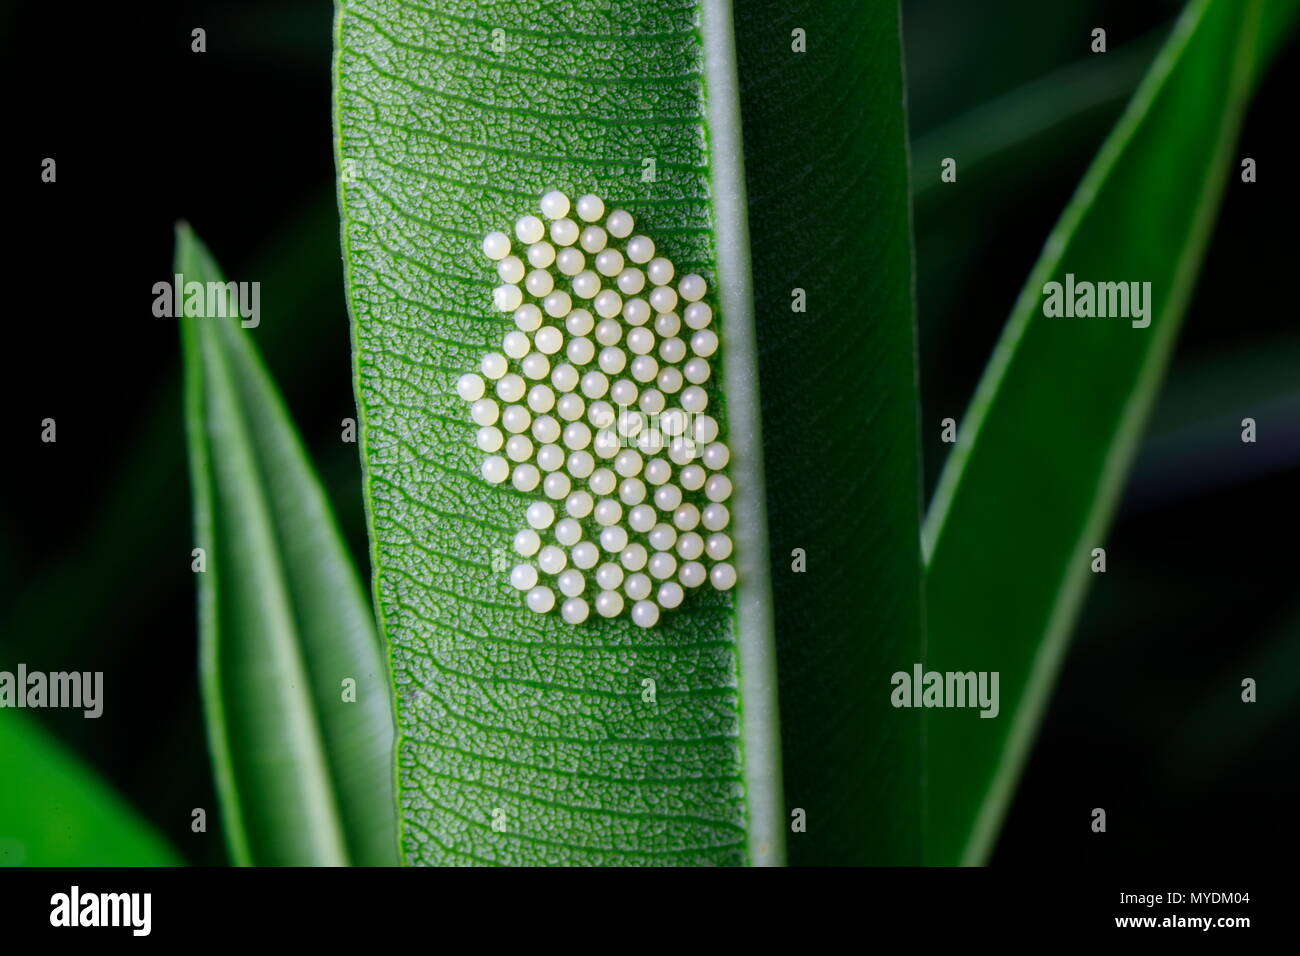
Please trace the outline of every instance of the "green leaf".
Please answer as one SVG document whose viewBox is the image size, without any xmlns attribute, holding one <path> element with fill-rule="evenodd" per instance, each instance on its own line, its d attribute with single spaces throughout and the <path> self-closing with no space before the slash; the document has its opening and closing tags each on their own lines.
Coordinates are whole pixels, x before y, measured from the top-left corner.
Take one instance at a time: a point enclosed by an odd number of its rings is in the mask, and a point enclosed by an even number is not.
<svg viewBox="0 0 1300 956">
<path fill-rule="evenodd" d="M 383 663 L 383 650 L 355 570 L 343 548 L 332 513 L 281 400 L 249 336 L 236 319 L 187 316 L 181 320 L 185 363 L 186 409 L 195 504 L 195 545 L 206 550 L 206 570 L 199 574 L 201 672 L 208 729 L 226 833 L 233 860 L 240 865 L 384 865 L 396 862 L 396 825 L 393 794 L 391 689 Z M 219 268 L 191 230 L 182 224 L 177 233 L 176 271 L 188 282 L 222 282 Z M 345 701 L 344 684 L 355 680 L 355 701 Z"/>
<path fill-rule="evenodd" d="M 176 866 L 181 862 L 166 842 L 105 782 L 37 723 L 20 712 L 0 708 L 0 866 L 80 867 L 93 866 Z"/>
<path fill-rule="evenodd" d="M 353 328 L 377 611 L 389 642 L 396 684 L 404 857 L 411 863 L 750 864 L 797 862 L 919 858 L 919 730 L 916 717 L 888 708 L 889 673 L 919 659 L 919 514 L 910 247 L 897 9 L 886 2 L 837 12 L 822 4 L 693 0 L 535 3 L 367 0 L 340 4 L 336 40 L 335 110 L 345 262 Z M 732 521 L 740 583 L 733 592 L 693 591 L 653 629 L 594 616 L 579 627 L 528 610 L 503 573 L 528 495 L 481 480 L 474 426 L 454 386 L 514 325 L 491 307 L 495 274 L 479 249 L 483 236 L 535 210 L 547 190 L 598 194 L 629 212 L 679 270 L 705 274 L 724 343 L 713 403 L 732 449 Z M 792 549 L 804 548 L 812 572 L 792 572 Z M 805 811 L 807 829 L 786 838 L 793 810 Z M 807 291 L 808 312 L 791 311 L 793 288 Z M 808 53 L 792 50 L 794 28 L 807 29 Z M 656 681 L 657 703 L 643 700 L 644 680 Z"/>
<path fill-rule="evenodd" d="M 967 709 L 927 712 L 928 811 L 927 860 L 940 863 L 979 863 L 987 857 L 1045 705 L 1090 576 L 1091 551 L 1105 545 L 1105 533 L 1190 297 L 1225 185 L 1238 177 L 1233 147 L 1256 72 L 1261 13 L 1278 26 L 1295 4 L 1193 0 L 1049 238 L 1011 317 L 961 426 L 925 524 L 928 667 L 937 671 L 1000 671 L 1000 716 L 984 721 Z M 1134 328 L 1124 319 L 1046 317 L 1041 310 L 1045 282 L 1064 281 L 1068 272 L 1081 281 L 1151 281 L 1154 304 L 1149 328 Z M 1112 567 L 1125 558 L 1109 555 Z"/>
</svg>

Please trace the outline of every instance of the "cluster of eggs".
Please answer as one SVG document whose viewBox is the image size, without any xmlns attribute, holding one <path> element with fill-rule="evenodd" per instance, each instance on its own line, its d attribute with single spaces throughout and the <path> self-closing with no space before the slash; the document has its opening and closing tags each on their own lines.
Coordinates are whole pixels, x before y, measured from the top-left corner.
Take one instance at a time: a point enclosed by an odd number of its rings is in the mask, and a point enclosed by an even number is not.
<svg viewBox="0 0 1300 956">
<path fill-rule="evenodd" d="M 500 231 L 487 234 L 481 247 L 502 282 L 493 290 L 494 307 L 514 318 L 500 351 L 483 355 L 478 371 L 461 374 L 456 387 L 476 427 L 483 479 L 537 497 L 527 507 L 512 546 L 522 560 L 511 569 L 510 581 L 535 613 L 552 612 L 560 592 L 560 614 L 570 624 L 581 624 L 592 612 L 611 619 L 629 607 L 633 623 L 648 628 L 659 622 L 661 610 L 679 607 L 687 590 L 706 584 L 725 591 L 737 583 L 728 528 L 732 484 L 725 470 L 731 456 L 716 419 L 708 414 L 710 361 L 720 347 L 703 277 L 693 273 L 680 276 L 647 235 L 634 235 L 635 218 L 624 210 L 607 211 L 602 198 L 587 194 L 574 201 L 553 190 L 541 198 L 541 217 L 526 214 L 514 224 L 514 239 Z"/>
</svg>

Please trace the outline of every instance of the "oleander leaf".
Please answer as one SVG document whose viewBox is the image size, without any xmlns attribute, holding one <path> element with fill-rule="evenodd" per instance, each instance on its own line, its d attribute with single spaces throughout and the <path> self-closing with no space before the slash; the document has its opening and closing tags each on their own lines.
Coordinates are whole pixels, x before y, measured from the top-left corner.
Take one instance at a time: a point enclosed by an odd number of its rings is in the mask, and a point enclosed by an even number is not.
<svg viewBox="0 0 1300 956">
<path fill-rule="evenodd" d="M 999 671 L 1001 715 L 985 721 L 962 709 L 927 712 L 927 861 L 941 863 L 979 863 L 987 857 L 1040 719 L 1089 579 L 1093 548 L 1104 547 L 1107 528 L 1190 298 L 1224 188 L 1238 175 L 1233 148 L 1262 52 L 1274 50 L 1297 5 L 1290 0 L 1192 0 L 1052 233 L 1019 299 L 967 412 L 927 516 L 925 530 L 928 666 L 937 671 Z M 1150 281 L 1153 301 L 1149 328 L 1135 328 L 1127 318 L 1052 318 L 1042 314 L 1045 282 L 1065 282 L 1067 273 L 1087 282 Z"/>
<path fill-rule="evenodd" d="M 25 713 L 0 708 L 0 866 L 78 867 L 97 866 L 177 866 L 181 861 L 165 840 L 100 777 Z"/>
<path fill-rule="evenodd" d="M 391 688 L 370 609 L 319 482 L 247 329 L 236 320 L 188 315 L 180 319 L 185 369 L 186 413 L 195 508 L 195 543 L 206 551 L 206 570 L 199 574 L 200 666 L 206 717 L 226 836 L 233 861 L 242 865 L 389 865 L 398 862 L 392 774 L 393 732 Z M 187 282 L 223 282 L 218 266 L 188 226 L 177 230 L 176 271 Z"/>
<path fill-rule="evenodd" d="M 353 0 L 338 5 L 334 106 L 345 265 L 353 331 L 376 608 L 390 647 L 397 697 L 402 848 L 408 863 L 753 864 L 792 862 L 881 862 L 919 859 L 919 728 L 915 717 L 888 708 L 889 673 L 919 659 L 919 515 L 910 242 L 897 6 L 713 1 L 514 2 Z M 729 592 L 702 588 L 645 630 L 622 616 L 567 625 L 557 613 L 533 614 L 506 579 L 522 506 L 538 496 L 483 481 L 474 427 L 455 385 L 514 325 L 491 306 L 495 276 L 479 247 L 487 232 L 510 229 L 549 190 L 598 195 L 629 212 L 679 270 L 707 277 L 723 345 L 716 411 L 731 445 L 732 517 L 739 584 Z M 792 571 L 792 549 L 805 549 L 809 572 Z M 807 293 L 807 313 L 790 310 L 795 286 Z M 806 812 L 806 827 L 785 838 L 794 811 Z M 807 30 L 807 54 L 792 49 L 794 29 Z"/>
</svg>

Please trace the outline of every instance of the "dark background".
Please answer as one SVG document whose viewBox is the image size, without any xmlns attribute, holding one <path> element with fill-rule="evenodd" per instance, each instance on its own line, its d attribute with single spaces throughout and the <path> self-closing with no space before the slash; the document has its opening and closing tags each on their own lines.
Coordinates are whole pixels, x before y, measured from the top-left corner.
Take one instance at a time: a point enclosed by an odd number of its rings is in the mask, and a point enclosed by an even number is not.
<svg viewBox="0 0 1300 956">
<path fill-rule="evenodd" d="M 93 722 L 63 711 L 39 714 L 50 728 L 108 778 L 196 864 L 225 862 L 198 701 L 189 501 L 180 401 L 178 329 L 151 315 L 152 283 L 170 278 L 173 222 L 189 219 L 233 280 L 262 282 L 260 345 L 325 479 L 361 568 L 367 567 L 356 446 L 339 441 L 340 420 L 354 414 L 334 193 L 330 111 L 331 4 L 225 0 L 66 11 L 52 4 L 4 8 L 0 25 L 9 95 L 5 105 L 8 256 L 4 410 L 12 427 L 0 483 L 0 663 L 105 672 L 106 714 Z M 1300 509 L 1300 334 L 1289 284 L 1294 271 L 1297 188 L 1287 151 L 1300 59 L 1291 45 L 1265 80 L 1245 127 L 1240 154 L 1259 160 L 1259 183 L 1230 185 L 1192 310 L 1108 547 L 1109 572 L 1094 583 L 1059 685 L 994 858 L 996 865 L 1263 862 L 1297 837 L 1294 740 L 1300 739 Z M 1181 5 L 1174 2 L 904 0 L 913 147 L 926 495 L 942 469 L 941 419 L 958 420 L 1043 241 Z M 1238 424 L 1247 414 L 1260 422 L 1259 454 L 1243 469 Z M 937 187 L 939 158 L 958 156 L 960 188 Z M 1107 28 L 1110 53 L 1088 54 L 1092 27 Z M 1239 703 L 1241 677 L 1259 680 L 1260 703 Z M 209 808 L 209 834 L 190 833 L 190 810 Z M 1106 807 L 1108 834 L 1088 833 L 1089 811 Z M 40 442 L 40 420 L 57 419 L 58 443 Z M 40 183 L 40 161 L 57 160 L 57 184 Z M 207 53 L 190 53 L 192 28 L 207 30 Z"/>
</svg>

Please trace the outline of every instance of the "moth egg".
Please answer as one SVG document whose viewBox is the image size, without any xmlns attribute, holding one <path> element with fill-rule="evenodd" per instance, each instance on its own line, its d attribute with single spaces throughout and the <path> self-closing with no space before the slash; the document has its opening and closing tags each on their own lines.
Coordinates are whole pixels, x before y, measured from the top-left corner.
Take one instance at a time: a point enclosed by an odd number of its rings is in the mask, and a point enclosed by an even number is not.
<svg viewBox="0 0 1300 956">
<path fill-rule="evenodd" d="M 513 486 L 518 490 L 525 493 L 534 491 L 541 480 L 539 470 L 529 462 L 517 466 L 511 476 Z"/>
<path fill-rule="evenodd" d="M 638 355 L 645 355 L 653 349 L 655 342 L 654 334 L 649 329 L 642 327 L 629 330 L 626 339 L 628 349 Z"/>
<path fill-rule="evenodd" d="M 649 534 L 650 545 L 658 552 L 666 552 L 674 546 L 677 540 L 677 532 L 670 524 L 660 523 L 654 526 Z M 665 578 L 670 575 L 658 575 Z"/>
<path fill-rule="evenodd" d="M 729 522 L 729 512 L 725 505 L 716 502 L 706 506 L 701 516 L 701 523 L 708 531 L 720 531 L 725 529 Z"/>
<path fill-rule="evenodd" d="M 602 590 L 614 590 L 621 586 L 624 579 L 623 569 L 617 564 L 612 562 L 604 562 L 596 570 L 596 583 Z"/>
<path fill-rule="evenodd" d="M 524 529 L 517 532 L 513 539 L 513 545 L 517 553 L 525 557 L 530 557 L 538 552 L 541 546 L 541 540 L 537 532 L 531 529 Z"/>
<path fill-rule="evenodd" d="M 500 430 L 492 426 L 487 426 L 479 429 L 477 435 L 477 444 L 480 450 L 487 452 L 495 452 L 500 450 L 504 442 L 504 438 Z"/>
<path fill-rule="evenodd" d="M 672 470 L 670 465 L 662 459 L 656 458 L 646 463 L 644 470 L 644 476 L 646 481 L 655 486 L 662 485 L 671 478 Z"/>
<path fill-rule="evenodd" d="M 718 563 L 713 566 L 709 573 L 709 578 L 715 589 L 724 591 L 730 589 L 735 585 L 737 577 L 734 567 L 727 563 Z"/>
<path fill-rule="evenodd" d="M 556 404 L 556 412 L 563 419 L 567 421 L 576 421 L 582 417 L 584 410 L 584 403 L 581 397 L 570 392 L 562 395 Z"/>
<path fill-rule="evenodd" d="M 548 502 L 537 501 L 528 506 L 525 513 L 526 520 L 531 527 L 538 530 L 542 530 L 550 527 L 554 520 L 555 516 L 554 508 Z"/>
<path fill-rule="evenodd" d="M 658 429 L 653 428 L 644 430 L 636 438 L 636 447 L 647 455 L 654 455 L 661 451 L 664 445 L 663 435 Z"/>
<path fill-rule="evenodd" d="M 652 313 L 649 304 L 642 298 L 631 298 L 625 304 L 623 310 L 623 318 L 629 325 L 640 326 L 648 322 Z"/>
<path fill-rule="evenodd" d="M 657 593 L 657 603 L 666 609 L 674 609 L 681 605 L 684 598 L 684 592 L 680 584 L 671 581 L 661 584 Z"/>
<path fill-rule="evenodd" d="M 562 593 L 571 598 L 580 595 L 585 589 L 585 579 L 581 572 L 575 569 L 568 569 L 561 573 L 557 580 L 557 586 Z"/>
<path fill-rule="evenodd" d="M 616 280 L 620 292 L 626 295 L 633 296 L 639 293 L 644 289 L 646 282 L 645 275 L 638 269 L 630 267 L 622 270 L 618 275 Z"/>
<path fill-rule="evenodd" d="M 730 453 L 728 447 L 720 442 L 714 442 L 704 447 L 702 458 L 703 465 L 711 470 L 717 471 L 725 467 L 730 460 Z"/>
<path fill-rule="evenodd" d="M 606 618 L 613 618 L 622 612 L 624 604 L 621 594 L 613 590 L 601 591 L 596 600 L 596 610 L 599 615 Z"/>
<path fill-rule="evenodd" d="M 684 378 L 693 384 L 700 385 L 709 379 L 711 372 L 710 367 L 707 361 L 699 357 L 689 360 L 682 370 Z"/>
<path fill-rule="evenodd" d="M 678 291 L 681 298 L 689 302 L 695 302 L 701 299 L 707 292 L 707 285 L 703 277 L 695 273 L 688 273 L 681 278 L 678 285 Z"/>
<path fill-rule="evenodd" d="M 616 455 L 620 446 L 618 433 L 611 429 L 600 429 L 596 435 L 593 444 L 593 448 L 598 456 L 605 459 L 610 459 Z"/>
<path fill-rule="evenodd" d="M 649 596 L 653 587 L 651 580 L 645 573 L 633 573 L 626 578 L 624 584 L 624 592 L 627 596 L 635 601 L 640 601 Z"/>
<path fill-rule="evenodd" d="M 572 392 L 579 382 L 579 375 L 576 369 L 567 364 L 562 364 L 553 369 L 551 380 L 552 386 L 561 393 Z"/>
<path fill-rule="evenodd" d="M 591 425 L 599 429 L 606 428 L 615 421 L 615 413 L 612 406 L 604 401 L 593 401 L 588 408 L 587 418 Z"/>
<path fill-rule="evenodd" d="M 572 300 L 568 293 L 561 290 L 555 290 L 544 298 L 543 307 L 547 314 L 554 318 L 565 318 L 572 309 Z"/>
<path fill-rule="evenodd" d="M 509 254 L 510 248 L 510 239 L 504 232 L 494 231 L 487 234 L 483 240 L 482 251 L 489 259 L 499 261 Z"/>
<path fill-rule="evenodd" d="M 554 246 L 548 242 L 539 242 L 528 246 L 527 257 L 530 265 L 537 269 L 546 269 L 554 263 L 556 256 L 556 252 Z"/>
<path fill-rule="evenodd" d="M 510 467 L 504 457 L 496 455 L 485 458 L 481 465 L 481 473 L 484 479 L 492 484 L 498 484 L 506 480 L 510 473 Z"/>
<path fill-rule="evenodd" d="M 639 402 L 641 410 L 649 414 L 658 414 L 662 412 L 666 405 L 666 401 L 664 395 L 656 389 L 651 388 L 641 392 Z"/>
<path fill-rule="evenodd" d="M 578 244 L 587 252 L 593 254 L 599 253 L 606 248 L 608 237 L 606 231 L 599 226 L 588 226 L 582 230 Z"/>
<path fill-rule="evenodd" d="M 548 376 L 550 369 L 549 359 L 543 354 L 535 352 L 526 356 L 521 363 L 521 371 L 526 378 L 534 380 L 542 380 Z"/>
<path fill-rule="evenodd" d="M 660 344 L 659 353 L 661 358 L 666 362 L 675 364 L 681 361 L 685 357 L 686 351 L 686 344 L 679 338 L 673 337 L 663 340 Z"/>
<path fill-rule="evenodd" d="M 572 517 L 567 517 L 557 522 L 554 532 L 557 541 L 562 545 L 570 547 L 580 541 L 582 536 L 582 529 L 579 521 Z"/>
<path fill-rule="evenodd" d="M 605 211 L 605 205 L 602 198 L 594 194 L 588 193 L 579 197 L 576 204 L 576 211 L 579 218 L 586 222 L 595 222 L 601 219 Z"/>
<path fill-rule="evenodd" d="M 634 411 L 624 410 L 619 414 L 617 433 L 627 437 L 633 437 L 641 431 L 645 424 L 643 416 Z"/>
<path fill-rule="evenodd" d="M 507 284 L 498 286 L 494 290 L 494 303 L 497 309 L 502 312 L 514 312 L 522 303 L 522 293 L 518 286 Z"/>
<path fill-rule="evenodd" d="M 525 244 L 532 244 L 542 240 L 545 233 L 545 228 L 542 222 L 536 215 L 526 215 L 517 220 L 515 227 L 516 237 Z"/>
<path fill-rule="evenodd" d="M 659 286 L 652 291 L 649 297 L 649 304 L 657 313 L 665 313 L 672 312 L 678 304 L 678 298 L 676 293 L 670 286 Z"/>
<path fill-rule="evenodd" d="M 660 415 L 660 426 L 666 435 L 673 437 L 682 435 L 688 426 L 687 418 L 684 412 L 678 408 L 674 408 Z"/>
<path fill-rule="evenodd" d="M 675 463 L 682 466 L 689 465 L 698 455 L 698 447 L 693 440 L 685 436 L 679 436 L 672 439 L 669 448 L 669 458 Z"/>
<path fill-rule="evenodd" d="M 591 362 L 595 354 L 594 344 L 588 339 L 584 337 L 575 337 L 570 340 L 566 348 L 566 354 L 570 361 L 576 365 L 586 365 Z"/>
<path fill-rule="evenodd" d="M 681 393 L 680 399 L 682 408 L 691 413 L 701 413 L 707 408 L 708 400 L 707 393 L 701 388 L 697 386 L 690 386 Z"/>
<path fill-rule="evenodd" d="M 632 543 L 620 554 L 620 561 L 626 570 L 636 572 L 645 567 L 648 559 L 647 549 L 639 543 Z"/>
<path fill-rule="evenodd" d="M 607 289 L 600 292 L 596 297 L 593 304 L 597 313 L 605 318 L 613 318 L 620 314 L 622 307 L 622 301 L 618 293 Z"/>
<path fill-rule="evenodd" d="M 638 394 L 637 386 L 632 382 L 626 379 L 619 379 L 611 386 L 610 397 L 614 403 L 623 406 L 630 406 L 635 402 Z"/>
<path fill-rule="evenodd" d="M 590 300 L 600 292 L 600 281 L 596 273 L 590 270 L 585 270 L 574 276 L 571 283 L 574 295 L 581 299 Z"/>
<path fill-rule="evenodd" d="M 547 355 L 552 355 L 559 351 L 563 343 L 563 335 L 557 328 L 546 326 L 537 331 L 534 337 L 534 342 L 538 350 Z"/>
<path fill-rule="evenodd" d="M 558 271 L 567 276 L 575 276 L 585 268 L 585 257 L 581 251 L 573 248 L 566 248 L 561 250 L 556 254 L 555 265 Z"/>
<path fill-rule="evenodd" d="M 597 524 L 608 527 L 616 524 L 622 517 L 622 505 L 615 499 L 603 499 L 597 503 L 593 516 Z"/>
<path fill-rule="evenodd" d="M 598 343 L 604 346 L 614 346 L 621 340 L 622 332 L 620 324 L 612 318 L 606 318 L 595 326 L 595 337 Z"/>
<path fill-rule="evenodd" d="M 611 346 L 603 349 L 600 354 L 598 363 L 602 371 L 609 375 L 616 375 L 623 371 L 627 361 L 625 353 L 619 348 Z"/>
<path fill-rule="evenodd" d="M 535 269 L 529 272 L 525 280 L 525 287 L 531 296 L 542 298 L 549 294 L 554 289 L 554 281 L 552 275 L 544 269 Z"/>
<path fill-rule="evenodd" d="M 529 406 L 536 413 L 543 414 L 551 411 L 555 405 L 555 396 L 551 389 L 543 384 L 536 384 L 528 391 L 527 402 Z"/>
<path fill-rule="evenodd" d="M 733 548 L 732 540 L 726 535 L 721 533 L 714 533 L 709 536 L 705 546 L 710 557 L 717 561 L 725 560 L 731 555 Z"/>
<path fill-rule="evenodd" d="M 584 541 L 572 547 L 570 554 L 571 559 L 576 567 L 583 570 L 588 570 L 594 567 L 599 561 L 599 551 L 595 543 Z"/>
<path fill-rule="evenodd" d="M 644 500 L 646 496 L 646 486 L 639 478 L 631 477 L 623 480 L 619 487 L 619 497 L 623 504 L 630 506 L 639 506 Z"/>
<path fill-rule="evenodd" d="M 576 519 L 586 518 L 594 508 L 594 500 L 589 492 L 579 490 L 570 494 L 565 503 L 566 513 Z"/>
<path fill-rule="evenodd" d="M 503 283 L 518 284 L 525 277 L 525 267 L 523 263 L 517 256 L 511 255 L 501 260 L 497 266 L 498 274 Z"/>
<path fill-rule="evenodd" d="M 508 357 L 519 359 L 523 358 L 529 351 L 531 347 L 531 342 L 525 333 L 518 331 L 511 331 L 503 339 L 503 349 Z"/>
<path fill-rule="evenodd" d="M 677 528 L 683 531 L 690 531 L 699 525 L 700 517 L 699 509 L 693 503 L 681 504 L 673 513 L 673 522 Z"/>
<path fill-rule="evenodd" d="M 668 394 L 675 394 L 683 387 L 683 376 L 680 370 L 671 366 L 661 368 L 655 382 L 662 391 Z"/>
<path fill-rule="evenodd" d="M 634 477 L 641 473 L 643 465 L 642 456 L 631 448 L 618 453 L 614 466 L 615 473 L 623 477 Z"/>
<path fill-rule="evenodd" d="M 567 553 L 561 548 L 553 545 L 549 545 L 542 548 L 537 557 L 538 567 L 545 573 L 552 575 L 559 574 L 567 565 Z"/>
<path fill-rule="evenodd" d="M 637 382 L 648 383 L 654 380 L 658 372 L 658 363 L 651 355 L 640 355 L 631 363 L 631 375 Z"/>
<path fill-rule="evenodd" d="M 503 413 L 502 418 L 502 426 L 509 432 L 516 434 L 526 430 L 529 426 L 531 417 L 527 410 L 518 405 L 508 405 Z"/>
<path fill-rule="evenodd" d="M 590 312 L 584 309 L 575 309 L 568 314 L 565 320 L 566 330 L 573 336 L 585 336 L 591 333 L 594 327 L 594 320 Z"/>
<path fill-rule="evenodd" d="M 535 612 L 541 614 L 547 613 L 552 610 L 555 604 L 554 594 L 550 588 L 540 585 L 529 590 L 526 599 L 528 607 Z"/>
<path fill-rule="evenodd" d="M 672 554 L 665 552 L 657 552 L 652 555 L 648 564 L 648 571 L 652 577 L 661 580 L 671 577 L 677 569 L 677 563 Z"/>
<path fill-rule="evenodd" d="M 592 371 L 583 375 L 581 382 L 582 393 L 589 398 L 596 399 L 603 397 L 606 393 L 608 388 L 608 378 L 600 372 Z"/>
<path fill-rule="evenodd" d="M 696 332 L 691 338 L 691 348 L 698 355 L 705 358 L 712 356 L 716 352 L 718 345 L 718 337 L 712 329 L 704 329 Z"/>
<path fill-rule="evenodd" d="M 712 416 L 704 415 L 697 415 L 694 420 L 694 436 L 697 441 L 703 443 L 713 442 L 719 434 L 719 427 L 717 421 Z"/>
<path fill-rule="evenodd" d="M 538 580 L 537 569 L 527 564 L 518 564 L 512 570 L 510 576 L 511 585 L 520 591 L 526 591 L 535 586 Z"/>
<path fill-rule="evenodd" d="M 646 533 L 654 527 L 657 517 L 654 509 L 648 505 L 637 505 L 628 512 L 628 525 L 635 531 L 639 533 Z"/>
<path fill-rule="evenodd" d="M 630 235 L 635 225 L 635 221 L 632 215 L 625 210 L 617 209 L 610 213 L 605 225 L 610 235 L 620 239 L 625 238 Z"/>
<path fill-rule="evenodd" d="M 595 260 L 596 270 L 603 276 L 612 278 L 619 275 L 624 267 L 624 257 L 617 249 L 606 249 L 597 254 Z"/>
<path fill-rule="evenodd" d="M 704 468 L 696 464 L 692 464 L 682 468 L 680 475 L 680 480 L 682 485 L 686 490 L 695 491 L 703 487 L 706 480 L 706 473 Z"/>
<path fill-rule="evenodd" d="M 628 545 L 627 531 L 620 526 L 610 526 L 603 529 L 600 533 L 600 545 L 605 552 L 619 553 Z"/>
<path fill-rule="evenodd" d="M 682 501 L 682 491 L 677 485 L 666 483 L 657 488 L 654 494 L 654 500 L 656 507 L 665 512 L 671 512 L 678 508 Z"/>
<path fill-rule="evenodd" d="M 479 375 L 472 373 L 467 373 L 460 376 L 457 381 L 457 392 L 462 400 L 476 402 L 484 396 L 485 388 L 483 380 Z"/>
<path fill-rule="evenodd" d="M 561 613 L 563 618 L 568 624 L 577 625 L 584 623 L 589 617 L 589 607 L 586 601 L 580 597 L 570 597 L 562 604 Z"/>
<path fill-rule="evenodd" d="M 660 616 L 659 606 L 648 600 L 640 600 L 635 603 L 632 609 L 631 616 L 634 624 L 643 628 L 649 628 L 654 626 L 658 623 Z"/>
<path fill-rule="evenodd" d="M 556 471 L 547 475 L 543 482 L 543 493 L 549 498 L 556 501 L 564 500 L 571 490 L 571 482 L 569 477 L 562 472 Z"/>
<path fill-rule="evenodd" d="M 514 320 L 517 328 L 523 332 L 534 332 L 541 326 L 543 319 L 542 313 L 539 307 L 531 303 L 526 303 L 514 312 Z"/>
<path fill-rule="evenodd" d="M 545 444 L 538 449 L 536 465 L 542 470 L 548 472 L 553 472 L 564 465 L 564 451 L 554 444 Z"/>
<path fill-rule="evenodd" d="M 692 561 L 699 558 L 704 552 L 705 544 L 704 539 L 698 534 L 694 532 L 686 532 L 679 536 L 676 544 L 677 552 L 681 558 Z"/>
<path fill-rule="evenodd" d="M 627 246 L 627 257 L 632 261 L 639 264 L 646 264 L 655 256 L 655 245 L 652 239 L 643 235 L 632 237 Z"/>
<path fill-rule="evenodd" d="M 561 246 L 572 246 L 579 238 L 579 227 L 571 219 L 562 218 L 552 222 L 550 228 L 550 237 L 555 244 Z M 538 239 L 542 238 L 539 234 Z"/>
<path fill-rule="evenodd" d="M 691 561 L 682 565 L 679 570 L 678 579 L 683 586 L 692 588 L 700 586 L 708 577 L 707 571 L 702 564 L 696 561 Z"/>
<path fill-rule="evenodd" d="M 560 439 L 561 427 L 555 419 L 545 414 L 536 418 L 532 424 L 532 433 L 534 438 L 543 443 L 552 444 Z"/>
<path fill-rule="evenodd" d="M 526 435 L 513 435 L 506 443 L 506 451 L 507 457 L 518 463 L 526 462 L 531 458 L 533 449 L 532 442 Z"/>
<path fill-rule="evenodd" d="M 568 196 L 556 189 L 543 194 L 540 203 L 541 212 L 548 218 L 553 220 L 560 219 L 568 215 L 570 208 L 570 201 Z"/>
<path fill-rule="evenodd" d="M 563 439 L 565 446 L 571 450 L 578 450 L 585 449 L 591 443 L 591 431 L 583 422 L 573 422 L 565 427 L 563 433 Z"/>
<path fill-rule="evenodd" d="M 482 426 L 495 424 L 499 416 L 499 407 L 495 401 L 489 398 L 480 398 L 471 406 L 471 416 L 475 423 Z"/>
<path fill-rule="evenodd" d="M 501 377 L 496 386 L 496 393 L 501 400 L 509 403 L 518 402 L 526 392 L 526 383 L 522 377 L 514 373 L 510 373 Z"/>
<path fill-rule="evenodd" d="M 704 329 L 709 325 L 712 319 L 712 311 L 708 304 L 703 302 L 695 302 L 688 305 L 683 314 L 683 320 L 688 327 L 694 330 Z"/>
<path fill-rule="evenodd" d="M 580 450 L 571 453 L 568 457 L 566 465 L 568 471 L 574 478 L 585 479 L 594 472 L 594 457 L 588 452 Z"/>
</svg>

